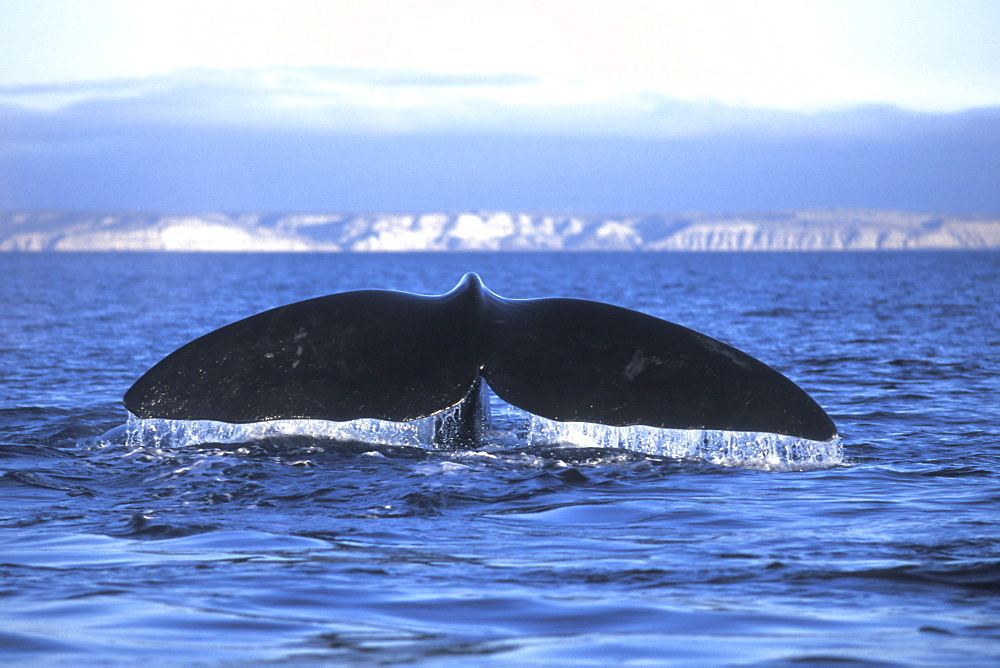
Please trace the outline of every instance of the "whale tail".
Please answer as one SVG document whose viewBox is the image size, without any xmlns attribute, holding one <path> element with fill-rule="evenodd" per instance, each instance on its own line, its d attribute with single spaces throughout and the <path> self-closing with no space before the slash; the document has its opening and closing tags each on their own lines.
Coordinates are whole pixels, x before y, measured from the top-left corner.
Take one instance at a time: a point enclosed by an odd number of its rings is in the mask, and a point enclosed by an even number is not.
<svg viewBox="0 0 1000 668">
<path fill-rule="evenodd" d="M 367 289 L 320 297 L 269 310 L 223 327 L 186 344 L 159 362 L 134 383 L 123 399 L 128 410 L 138 417 L 242 423 L 297 418 L 341 421 L 361 418 L 406 421 L 427 417 L 462 404 L 460 426 L 439 439 L 463 448 L 473 442 L 485 421 L 482 382 L 509 404 L 551 420 L 591 422 L 614 426 L 645 425 L 664 428 L 767 432 L 820 441 L 836 437 L 835 423 L 807 393 L 774 369 L 733 347 L 682 326 L 624 308 L 598 302 L 559 298 L 510 300 L 490 292 L 475 274 L 467 274 L 453 290 L 437 297 Z"/>
</svg>

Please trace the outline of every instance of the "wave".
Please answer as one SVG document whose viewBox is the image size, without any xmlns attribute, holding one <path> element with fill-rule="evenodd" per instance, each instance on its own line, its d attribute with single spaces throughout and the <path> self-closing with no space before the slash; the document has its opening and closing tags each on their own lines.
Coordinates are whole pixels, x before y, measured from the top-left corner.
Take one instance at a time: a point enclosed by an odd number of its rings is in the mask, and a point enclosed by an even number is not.
<svg viewBox="0 0 1000 668">
<path fill-rule="evenodd" d="M 981 560 L 950 564 L 943 563 L 929 564 L 907 564 L 840 571 L 816 572 L 804 572 L 796 574 L 792 579 L 805 580 L 813 578 L 824 580 L 836 580 L 845 578 L 871 580 L 894 584 L 915 585 L 947 585 L 984 593 L 1000 592 L 1000 560 Z"/>
</svg>

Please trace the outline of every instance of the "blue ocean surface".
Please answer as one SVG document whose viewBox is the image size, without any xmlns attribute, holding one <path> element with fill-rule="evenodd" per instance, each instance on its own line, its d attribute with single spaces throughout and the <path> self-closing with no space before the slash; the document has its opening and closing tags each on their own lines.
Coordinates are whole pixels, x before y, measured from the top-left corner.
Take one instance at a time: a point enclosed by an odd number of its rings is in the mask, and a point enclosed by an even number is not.
<svg viewBox="0 0 1000 668">
<path fill-rule="evenodd" d="M 0 258 L 0 658 L 3 664 L 260 664 L 605 665 L 628 662 L 667 665 L 996 665 L 1000 656 L 1000 254 L 993 252 L 779 254 L 3 254 Z M 135 379 L 175 347 L 232 321 L 286 303 L 346 290 L 375 287 L 439 295 L 469 270 L 500 295 L 517 298 L 567 296 L 613 303 L 677 322 L 734 345 L 780 370 L 808 391 L 837 422 L 841 442 L 768 444 L 718 435 L 643 434 L 626 439 L 543 437 L 515 410 L 498 404 L 494 431 L 473 451 L 445 451 L 412 442 L 345 437 L 332 422 L 243 427 L 130 420 L 120 398 Z"/>
</svg>

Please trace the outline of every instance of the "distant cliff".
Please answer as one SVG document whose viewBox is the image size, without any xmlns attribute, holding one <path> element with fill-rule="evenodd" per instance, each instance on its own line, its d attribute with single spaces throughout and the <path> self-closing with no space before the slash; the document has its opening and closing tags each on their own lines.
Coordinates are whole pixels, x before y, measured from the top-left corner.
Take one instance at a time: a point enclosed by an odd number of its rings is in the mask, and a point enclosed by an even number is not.
<svg viewBox="0 0 1000 668">
<path fill-rule="evenodd" d="M 7 251 L 475 251 L 630 250 L 655 251 L 772 251 L 1000 248 L 1000 217 L 959 216 L 862 209 L 820 209 L 744 214 L 658 214 L 638 216 L 618 216 L 499 212 L 384 214 L 287 213 L 191 214 L 54 211 L 0 211 L 0 250 Z"/>
</svg>

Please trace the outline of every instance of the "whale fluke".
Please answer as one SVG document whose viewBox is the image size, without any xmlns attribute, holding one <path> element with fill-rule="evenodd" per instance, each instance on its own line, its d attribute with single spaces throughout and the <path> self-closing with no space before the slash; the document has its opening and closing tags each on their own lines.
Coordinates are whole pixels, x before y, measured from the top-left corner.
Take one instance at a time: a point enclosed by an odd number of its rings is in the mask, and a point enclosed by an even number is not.
<svg viewBox="0 0 1000 668">
<path fill-rule="evenodd" d="M 558 298 L 511 300 L 490 292 L 476 274 L 467 274 L 453 290 L 437 297 L 379 290 L 364 290 L 319 297 L 266 311 L 215 330 L 177 349 L 145 373 L 125 394 L 124 404 L 136 417 L 240 423 L 298 418 L 340 421 L 362 418 L 407 421 L 431 416 L 466 401 L 460 412 L 469 422 L 452 444 L 462 446 L 474 441 L 474 424 L 482 424 L 480 385 L 483 381 L 504 401 L 543 418 L 618 426 L 643 425 L 662 428 L 768 432 L 824 442 L 838 435 L 833 421 L 807 393 L 777 371 L 737 349 L 685 327 L 621 307 L 586 300 Z"/>
</svg>

